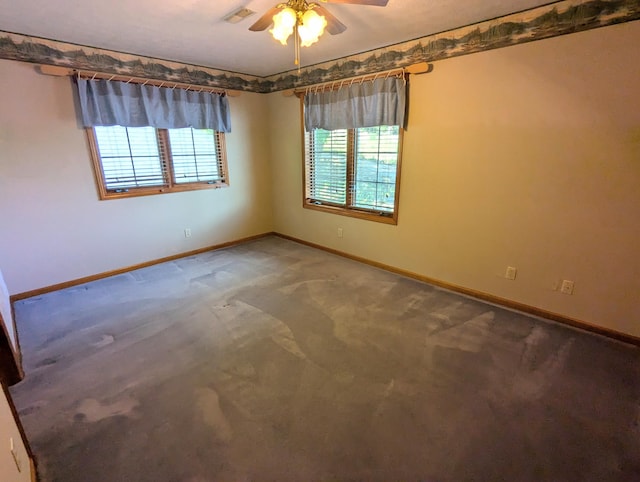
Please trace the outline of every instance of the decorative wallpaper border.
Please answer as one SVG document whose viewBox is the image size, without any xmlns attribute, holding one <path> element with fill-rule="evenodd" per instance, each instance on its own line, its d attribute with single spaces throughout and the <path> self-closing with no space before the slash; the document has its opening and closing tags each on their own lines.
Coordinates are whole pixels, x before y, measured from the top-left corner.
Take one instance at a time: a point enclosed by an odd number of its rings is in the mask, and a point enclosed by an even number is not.
<svg viewBox="0 0 640 482">
<path fill-rule="evenodd" d="M 552 4 L 464 27 L 324 63 L 302 68 L 300 73 L 291 71 L 267 77 L 259 77 L 205 67 L 128 54 L 0 31 L 0 58 L 102 72 L 235 90 L 265 93 L 284 90 L 402 67 L 421 62 L 429 62 L 494 49 L 640 19 L 640 0 L 564 0 Z"/>
<path fill-rule="evenodd" d="M 420 62 L 431 62 L 468 54 L 494 49 L 640 19 L 640 0 L 565 0 L 517 13 L 382 48 L 301 69 L 300 73 L 292 71 L 265 78 L 271 91 L 276 91 L 316 84 L 403 67 Z"/>
<path fill-rule="evenodd" d="M 261 92 L 261 78 L 222 70 L 112 51 L 51 40 L 0 31 L 0 58 L 84 70 L 146 78 L 226 89 Z"/>
</svg>

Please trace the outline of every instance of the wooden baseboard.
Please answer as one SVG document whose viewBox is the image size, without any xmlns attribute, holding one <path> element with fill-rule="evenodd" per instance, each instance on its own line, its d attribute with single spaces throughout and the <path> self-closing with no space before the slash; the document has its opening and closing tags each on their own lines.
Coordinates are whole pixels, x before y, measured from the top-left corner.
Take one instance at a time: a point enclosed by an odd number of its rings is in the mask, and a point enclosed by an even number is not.
<svg viewBox="0 0 640 482">
<path fill-rule="evenodd" d="M 471 297 L 521 312 L 557 322 L 633 345 L 640 346 L 640 338 L 635 336 L 562 315 L 529 305 L 490 294 L 456 285 L 443 281 L 389 265 L 320 245 L 287 235 L 275 232 L 268 232 L 190 251 L 149 261 L 126 267 L 81 278 L 13 295 L 10 298 L 11 303 L 20 300 L 59 290 L 116 275 L 177 259 L 240 244 L 257 239 L 272 235 L 318 249 L 391 272 Z M 17 359 L 21 359 L 19 353 Z"/>
<path fill-rule="evenodd" d="M 279 233 L 272 233 L 276 236 L 356 261 L 400 275 L 436 286 L 471 297 L 521 312 L 557 322 L 633 345 L 640 346 L 640 338 L 635 336 L 562 315 L 522 303 L 449 283 L 382 263 L 357 256 L 331 248 Z"/>
<path fill-rule="evenodd" d="M 31 481 L 34 482 L 38 482 L 39 478 L 37 469 L 37 465 L 34 458 L 30 457 L 29 459 L 31 471 Z"/>
<path fill-rule="evenodd" d="M 152 260 L 126 267 L 121 268 L 84 277 L 16 294 L 9 297 L 12 304 L 17 301 L 82 284 L 125 273 L 139 269 L 174 260 L 240 244 L 268 236 L 275 233 L 268 232 L 214 245 L 157 259 Z"/>
</svg>

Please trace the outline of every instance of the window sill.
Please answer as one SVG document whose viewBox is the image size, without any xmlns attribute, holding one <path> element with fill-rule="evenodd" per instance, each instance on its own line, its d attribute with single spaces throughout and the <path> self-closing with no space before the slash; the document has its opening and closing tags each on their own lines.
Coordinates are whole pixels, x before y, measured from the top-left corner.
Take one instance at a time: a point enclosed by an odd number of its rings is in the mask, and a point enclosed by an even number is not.
<svg viewBox="0 0 640 482">
<path fill-rule="evenodd" d="M 313 210 L 366 220 L 386 224 L 397 225 L 397 212 L 385 214 L 351 208 L 347 208 L 325 204 L 319 204 L 305 199 L 303 203 L 303 208 Z"/>
<path fill-rule="evenodd" d="M 217 183 L 215 184 L 200 183 L 196 184 L 175 185 L 171 187 L 167 186 L 159 186 L 140 188 L 131 188 L 125 192 L 108 191 L 100 193 L 100 200 L 106 200 L 127 198 L 163 194 L 211 189 L 218 189 L 230 186 L 226 183 Z"/>
</svg>

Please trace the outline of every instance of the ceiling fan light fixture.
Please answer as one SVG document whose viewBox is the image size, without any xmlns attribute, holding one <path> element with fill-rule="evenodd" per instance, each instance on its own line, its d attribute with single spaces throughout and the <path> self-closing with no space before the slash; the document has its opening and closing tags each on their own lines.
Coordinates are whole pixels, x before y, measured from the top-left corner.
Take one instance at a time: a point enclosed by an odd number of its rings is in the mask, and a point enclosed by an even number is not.
<svg viewBox="0 0 640 482">
<path fill-rule="evenodd" d="M 325 17 L 319 14 L 314 9 L 309 9 L 302 14 L 301 22 L 298 26 L 298 31 L 301 46 L 307 47 L 318 41 L 320 36 L 323 34 L 328 22 Z"/>
<path fill-rule="evenodd" d="M 294 34 L 295 63 L 300 73 L 300 47 L 307 47 L 317 42 L 327 28 L 331 35 L 340 34 L 348 28 L 319 3 L 310 3 L 312 0 L 286 0 L 286 2 L 275 5 L 262 15 L 248 30 L 257 32 L 266 30 L 272 24 L 273 28 L 268 32 L 283 45 L 287 46 L 288 38 Z M 335 3 L 377 6 L 382 7 L 387 6 L 388 0 L 317 0 L 324 3 Z"/>
<path fill-rule="evenodd" d="M 274 27 L 269 31 L 276 40 L 280 41 L 285 46 L 289 37 L 293 33 L 297 23 L 297 14 L 295 10 L 289 7 L 286 7 L 273 16 Z"/>
</svg>

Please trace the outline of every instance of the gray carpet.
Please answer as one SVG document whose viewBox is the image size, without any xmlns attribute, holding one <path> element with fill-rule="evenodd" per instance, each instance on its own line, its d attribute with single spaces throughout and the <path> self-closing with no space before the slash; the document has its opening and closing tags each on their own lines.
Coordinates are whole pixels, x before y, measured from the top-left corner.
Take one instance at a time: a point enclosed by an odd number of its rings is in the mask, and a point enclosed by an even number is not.
<svg viewBox="0 0 640 482">
<path fill-rule="evenodd" d="M 275 237 L 268 237 L 243 245 L 174 261 L 16 303 L 17 320 L 25 358 L 26 378 L 11 390 L 45 481 L 227 481 L 264 480 L 583 481 L 640 481 L 640 365 L 637 348 L 512 312 Z"/>
</svg>

